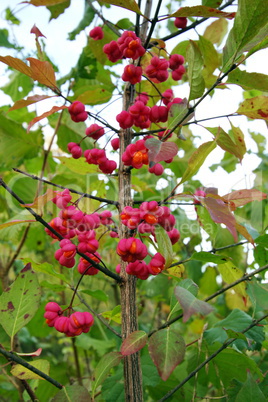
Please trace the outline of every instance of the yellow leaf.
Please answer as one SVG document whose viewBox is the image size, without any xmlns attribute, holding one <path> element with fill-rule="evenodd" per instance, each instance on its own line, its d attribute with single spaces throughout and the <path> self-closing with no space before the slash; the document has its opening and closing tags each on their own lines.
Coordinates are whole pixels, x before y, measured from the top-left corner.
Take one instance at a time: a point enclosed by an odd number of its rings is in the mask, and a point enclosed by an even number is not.
<svg viewBox="0 0 268 402">
<path fill-rule="evenodd" d="M 105 0 L 104 2 L 109 4 L 117 6 L 123 8 L 127 9 L 136 13 L 140 15 L 142 15 L 137 3 L 133 0 Z M 37 0 L 33 0 L 35 1 Z"/>
<path fill-rule="evenodd" d="M 8 227 L 22 223 L 31 222 L 37 222 L 34 220 L 15 220 L 13 221 L 8 222 L 1 224 L 0 225 L 0 230 L 4 228 Z"/>
<path fill-rule="evenodd" d="M 268 120 L 268 97 L 266 96 L 261 95 L 256 97 L 248 99 L 247 99 L 241 103 L 236 113 L 244 115 L 252 119 L 261 119 Z"/>
<path fill-rule="evenodd" d="M 238 268 L 230 261 L 227 262 L 223 264 L 218 264 L 218 270 L 221 276 L 225 283 L 230 284 L 241 278 L 243 275 L 243 271 Z M 246 291 L 245 284 L 246 283 L 242 282 L 232 288 L 235 292 L 241 296 L 245 297 L 247 296 Z"/>
<path fill-rule="evenodd" d="M 184 264 L 183 266 L 182 264 L 171 268 L 169 268 L 165 271 L 168 273 L 168 276 L 179 278 L 182 278 L 183 274 L 185 270 Z M 164 271 L 163 273 L 165 273 Z"/>
<path fill-rule="evenodd" d="M 51 88 L 57 88 L 54 69 L 53 68 L 50 62 L 46 61 L 41 61 L 37 59 L 30 57 L 26 59 L 30 62 L 30 67 L 32 71 L 32 77 L 33 79 L 38 81 L 39 83 Z"/>
<path fill-rule="evenodd" d="M 56 193 L 56 192 L 51 189 L 48 189 L 46 193 L 40 196 L 36 197 L 33 203 L 27 204 L 21 204 L 22 207 L 29 207 L 37 210 L 38 213 L 42 212 L 44 205 L 45 205 L 55 197 Z"/>
<path fill-rule="evenodd" d="M 248 296 L 243 297 L 239 294 L 234 291 L 235 290 L 230 289 L 229 290 L 225 292 L 225 296 L 226 304 L 227 307 L 232 310 L 237 308 L 243 311 L 248 311 L 249 308 L 251 304 L 250 304 Z"/>
<path fill-rule="evenodd" d="M 27 65 L 21 60 L 20 59 L 9 56 L 4 56 L 6 57 L 0 56 L 0 61 L 15 69 L 28 76 L 33 78 L 31 68 Z"/>
<path fill-rule="evenodd" d="M 44 379 L 37 374 L 23 366 L 19 364 L 17 364 L 12 368 L 11 372 L 14 376 L 22 380 L 35 379 Z M 41 359 L 31 362 L 31 365 L 48 375 L 49 375 L 50 364 L 47 360 Z"/>
</svg>

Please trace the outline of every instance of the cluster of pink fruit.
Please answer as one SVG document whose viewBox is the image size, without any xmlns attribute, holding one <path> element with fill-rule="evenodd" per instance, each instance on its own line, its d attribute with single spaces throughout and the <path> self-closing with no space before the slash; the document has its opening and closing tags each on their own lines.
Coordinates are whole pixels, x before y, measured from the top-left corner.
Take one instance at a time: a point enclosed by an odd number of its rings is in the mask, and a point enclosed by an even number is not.
<svg viewBox="0 0 268 402">
<path fill-rule="evenodd" d="M 85 333 L 89 332 L 90 329 L 94 322 L 93 316 L 88 312 L 75 312 L 67 316 L 63 316 L 64 310 L 55 302 L 50 302 L 46 304 L 44 317 L 46 318 L 46 322 L 49 327 L 53 327 L 59 332 L 63 333 L 69 337 L 79 336 L 82 332 Z"/>
<path fill-rule="evenodd" d="M 84 156 L 88 164 L 93 164 L 98 165 L 101 171 L 106 174 L 111 174 L 117 167 L 116 162 L 107 158 L 106 153 L 104 149 L 92 148 L 94 149 L 88 149 L 84 151 Z M 85 131 L 86 137 L 92 138 L 96 141 L 100 138 L 105 134 L 105 129 L 97 124 L 91 124 Z M 82 156 L 83 152 L 80 145 L 71 141 L 68 145 L 68 150 L 72 155 L 73 159 L 78 159 Z M 84 120 L 79 120 L 79 115 L 74 115 L 72 110 L 81 110 L 80 104 L 81 105 L 85 108 L 85 107 L 80 101 L 74 101 L 68 109 L 73 120 L 77 122 Z M 76 121 L 73 117 L 73 116 L 75 116 Z"/>
<path fill-rule="evenodd" d="M 59 216 L 55 218 L 48 224 L 65 238 L 59 242 L 60 247 L 55 253 L 55 257 L 63 267 L 71 268 L 75 266 L 75 257 L 77 250 L 87 256 L 92 260 L 96 262 L 100 262 L 100 256 L 97 252 L 99 245 L 95 231 L 101 224 L 109 228 L 113 223 L 111 211 L 106 210 L 100 213 L 86 214 L 79 210 L 73 205 L 67 205 L 71 202 L 72 196 L 67 188 L 63 191 L 58 193 L 52 201 L 61 209 Z M 95 275 L 98 273 L 98 269 L 94 268 L 90 263 L 82 257 L 80 257 L 78 268 L 78 273 L 86 275 Z M 58 239 L 50 230 L 46 228 L 46 232 L 53 238 Z M 78 242 L 77 246 L 69 239 L 77 238 Z M 110 231 L 112 237 L 118 237 L 116 232 Z"/>
<path fill-rule="evenodd" d="M 120 218 L 123 224 L 132 230 L 136 230 L 141 234 L 148 233 L 153 235 L 156 242 L 155 232 L 157 229 L 157 225 L 162 226 L 167 232 L 172 244 L 174 244 L 180 239 L 180 232 L 175 227 L 175 218 L 168 207 L 159 205 L 156 201 L 151 201 L 149 202 L 143 202 L 138 209 L 129 206 L 125 207 L 120 215 Z M 145 244 L 140 239 L 133 237 L 126 239 L 121 239 L 118 244 L 116 250 L 121 259 L 129 263 L 126 268 L 126 272 L 131 275 L 134 275 L 141 279 L 147 279 L 151 275 L 158 275 L 165 267 L 165 258 L 159 253 L 157 253 L 153 256 L 148 264 L 143 261 L 148 254 L 148 250 Z M 117 266 L 117 271 L 120 270 L 120 266 Z"/>
</svg>

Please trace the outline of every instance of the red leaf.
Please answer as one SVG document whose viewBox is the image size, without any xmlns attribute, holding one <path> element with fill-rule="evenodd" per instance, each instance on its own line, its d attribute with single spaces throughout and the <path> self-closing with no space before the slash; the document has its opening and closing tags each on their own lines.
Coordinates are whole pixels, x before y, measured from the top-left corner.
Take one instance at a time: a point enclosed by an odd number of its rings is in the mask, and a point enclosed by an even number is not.
<svg viewBox="0 0 268 402">
<path fill-rule="evenodd" d="M 26 100 L 22 99 L 16 102 L 15 103 L 8 111 L 9 112 L 13 110 L 16 110 L 30 105 L 34 103 L 36 103 L 45 99 L 51 98 L 57 96 L 57 95 L 50 96 L 46 95 L 35 95 L 33 96 L 28 96 Z"/>
<path fill-rule="evenodd" d="M 35 356 L 40 356 L 40 355 L 42 352 L 42 348 L 38 348 L 35 352 L 25 353 L 20 353 L 16 352 L 17 355 L 22 356 L 32 357 Z"/>
<path fill-rule="evenodd" d="M 185 7 L 181 7 L 178 11 L 168 16 L 171 17 L 204 17 L 208 18 L 212 17 L 217 18 L 223 18 L 232 19 L 234 18 L 236 13 L 234 12 L 224 12 L 217 9 L 205 6 L 199 6 Z"/>
<path fill-rule="evenodd" d="M 200 300 L 195 297 L 191 292 L 184 288 L 179 286 L 178 285 L 175 289 L 175 295 L 179 302 L 182 308 L 183 312 L 183 322 L 185 322 L 194 314 L 199 313 L 203 315 L 206 315 L 212 312 L 214 309 L 211 305 L 206 302 Z"/>
<path fill-rule="evenodd" d="M 184 358 L 185 350 L 186 346 L 184 341 L 180 334 L 174 329 L 167 328 L 160 330 L 155 333 L 150 337 L 148 346 L 150 355 L 163 381 L 166 381 L 170 375 L 173 371 Z"/>
<path fill-rule="evenodd" d="M 200 202 L 201 202 L 203 206 L 205 206 L 209 213 L 213 221 L 217 223 L 221 223 L 225 224 L 228 229 L 233 236 L 235 241 L 237 241 L 238 240 L 236 228 L 236 221 L 234 216 L 230 210 L 229 207 L 224 201 L 221 197 L 217 198 L 211 197 L 209 195 L 206 197 L 201 199 L 201 196 L 200 198 Z"/>
<path fill-rule="evenodd" d="M 31 30 L 30 33 L 33 33 L 37 36 L 35 37 L 45 37 L 46 39 L 46 36 L 42 34 L 40 30 L 37 28 L 35 24 L 34 25 Z"/>
<path fill-rule="evenodd" d="M 131 354 L 135 353 L 141 349 L 146 345 L 148 338 L 147 334 L 143 331 L 136 331 L 132 333 L 123 341 L 121 348 L 121 352 L 123 356 L 131 355 Z"/>
<path fill-rule="evenodd" d="M 178 151 L 178 147 L 175 143 L 171 142 L 162 142 L 157 139 L 151 138 L 146 140 L 145 144 L 146 148 L 150 151 L 148 151 L 149 162 L 153 162 L 158 163 L 158 162 L 167 160 L 172 158 L 176 155 Z"/>
<path fill-rule="evenodd" d="M 44 118 L 45 118 L 61 110 L 68 108 L 67 106 L 59 106 L 61 107 L 53 106 L 51 110 L 44 113 L 40 116 L 35 117 L 29 124 L 27 130 L 27 132 L 29 132 L 32 126 L 36 123 Z"/>
<path fill-rule="evenodd" d="M 261 201 L 267 198 L 267 194 L 255 189 L 245 189 L 241 190 L 237 190 L 223 196 L 222 198 L 225 200 L 229 203 L 232 210 L 235 210 L 237 207 L 245 205 L 250 202 L 255 201 Z"/>
</svg>

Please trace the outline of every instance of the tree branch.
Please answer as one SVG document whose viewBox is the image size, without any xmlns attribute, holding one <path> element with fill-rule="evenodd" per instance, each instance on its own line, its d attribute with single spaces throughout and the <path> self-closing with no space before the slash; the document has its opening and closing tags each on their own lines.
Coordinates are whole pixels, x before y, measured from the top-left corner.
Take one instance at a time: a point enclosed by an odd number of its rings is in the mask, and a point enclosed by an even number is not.
<svg viewBox="0 0 268 402">
<path fill-rule="evenodd" d="M 205 360 L 194 370 L 177 386 L 170 391 L 162 398 L 157 402 L 161 402 L 166 400 L 177 391 L 193 377 L 194 377 L 197 372 L 199 371 L 208 363 L 213 359 L 222 351 L 232 344 L 237 338 L 232 338 L 224 343 L 221 347 L 212 354 Z M 241 333 L 245 333 L 255 326 L 259 324 L 260 322 L 268 317 L 267 313 L 260 318 L 256 320 L 253 321 L 248 327 L 244 329 Z"/>
<path fill-rule="evenodd" d="M 19 196 L 10 189 L 0 177 L 0 185 L 2 185 L 12 196 L 14 198 L 21 204 L 24 205 L 27 210 L 33 215 L 35 219 L 48 229 L 51 232 L 59 239 L 62 240 L 65 238 L 59 233 L 51 226 L 39 215 L 25 204 L 23 200 L 21 200 Z M 92 266 L 96 268 L 100 271 L 104 273 L 106 275 L 114 279 L 118 282 L 122 282 L 122 280 L 119 275 L 118 275 L 97 263 L 85 254 L 78 251 L 77 250 L 77 254 L 84 258 L 86 261 L 90 262 Z"/>
<path fill-rule="evenodd" d="M 64 386 L 55 380 L 51 377 L 41 371 L 33 366 L 17 355 L 11 352 L 6 351 L 6 350 L 1 347 L 0 348 L 0 353 L 7 357 L 9 361 L 12 361 L 22 365 L 34 373 L 45 379 L 47 381 L 54 385 L 56 387 L 60 389 L 64 388 Z"/>
</svg>

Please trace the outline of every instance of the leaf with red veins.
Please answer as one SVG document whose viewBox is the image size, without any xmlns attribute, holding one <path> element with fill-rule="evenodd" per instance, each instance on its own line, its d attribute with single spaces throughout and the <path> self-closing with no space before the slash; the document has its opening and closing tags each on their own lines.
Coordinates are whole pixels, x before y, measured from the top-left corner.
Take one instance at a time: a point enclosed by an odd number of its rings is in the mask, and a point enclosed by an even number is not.
<svg viewBox="0 0 268 402">
<path fill-rule="evenodd" d="M 53 106 L 52 109 L 46 112 L 41 115 L 34 118 L 29 124 L 27 130 L 27 132 L 29 132 L 32 126 L 39 121 L 61 110 L 68 108 L 67 106 L 59 106 L 61 107 Z"/>
<path fill-rule="evenodd" d="M 146 140 L 145 145 L 148 150 L 149 163 L 150 162 L 154 162 L 156 163 L 170 159 L 177 155 L 178 151 L 178 147 L 175 143 L 171 142 L 161 142 L 160 140 L 152 138 L 150 138 Z"/>
<path fill-rule="evenodd" d="M 167 380 L 175 368 L 183 361 L 185 353 L 186 346 L 184 340 L 181 336 L 178 330 L 175 330 L 170 328 L 167 328 L 156 331 L 150 338 L 148 347 L 151 359 L 157 368 L 158 372 L 164 382 Z"/>
<path fill-rule="evenodd" d="M 244 189 L 240 190 L 237 190 L 223 196 L 222 197 L 225 201 L 229 203 L 230 207 L 233 211 L 238 207 L 248 204 L 249 202 L 256 201 L 261 201 L 265 199 L 267 199 L 267 194 L 264 193 L 256 189 Z"/>
<path fill-rule="evenodd" d="M 200 200 L 201 204 L 207 209 L 211 217 L 214 222 L 219 223 L 225 224 L 228 229 L 233 236 L 237 243 L 238 239 L 236 227 L 236 220 L 229 207 L 221 197 L 217 196 L 212 197 L 208 196 Z"/>
<path fill-rule="evenodd" d="M 146 345 L 148 339 L 148 335 L 143 331 L 136 331 L 132 333 L 122 342 L 121 350 L 120 350 L 123 356 L 131 355 L 131 354 L 135 353 L 141 349 Z"/>
<path fill-rule="evenodd" d="M 209 303 L 202 301 L 198 299 L 188 290 L 182 287 L 178 286 L 175 289 L 175 295 L 181 306 L 183 311 L 183 322 L 184 322 L 188 321 L 191 316 L 198 313 L 202 315 L 207 315 L 213 311 L 214 311 L 214 309 Z"/>
<path fill-rule="evenodd" d="M 53 98 L 51 97 L 56 97 L 57 95 L 50 96 L 46 95 L 33 95 L 35 96 L 30 96 L 26 98 L 28 99 L 23 99 L 16 101 L 12 107 L 8 110 L 8 112 L 22 108 L 46 99 Z"/>
</svg>

